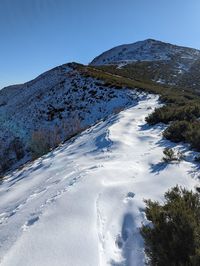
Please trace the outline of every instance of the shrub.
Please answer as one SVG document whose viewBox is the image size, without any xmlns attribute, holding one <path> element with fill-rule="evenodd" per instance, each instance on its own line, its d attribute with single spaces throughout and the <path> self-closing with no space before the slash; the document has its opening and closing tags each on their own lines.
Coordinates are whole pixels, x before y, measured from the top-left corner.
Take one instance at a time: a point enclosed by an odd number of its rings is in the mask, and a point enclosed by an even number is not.
<svg viewBox="0 0 200 266">
<path fill-rule="evenodd" d="M 199 121 L 195 121 L 197 122 L 192 123 L 189 129 L 187 130 L 186 135 L 186 141 L 191 144 L 192 145 L 190 146 L 198 151 L 200 151 L 200 123 Z"/>
<path fill-rule="evenodd" d="M 19 160 L 23 158 L 25 154 L 24 149 L 24 145 L 22 141 L 19 137 L 15 137 L 11 142 L 9 146 L 9 150 L 14 152 L 16 156 L 16 159 Z"/>
<path fill-rule="evenodd" d="M 78 134 L 82 129 L 80 120 L 77 114 L 75 112 L 72 117 L 62 121 L 63 122 L 58 125 L 60 126 L 54 126 L 53 128 L 49 129 L 38 129 L 37 131 L 33 131 L 31 136 L 30 143 L 29 145 L 33 160 L 47 153 L 52 149 L 58 146 L 62 141 L 66 141 L 67 140 L 76 134 Z"/>
<path fill-rule="evenodd" d="M 192 148 L 197 149 L 195 150 L 200 151 L 200 140 L 199 142 L 200 136 L 200 121 L 196 120 L 198 121 L 177 121 L 173 123 L 164 131 L 163 136 L 168 139 L 175 142 L 183 141 L 188 143 L 190 144 Z"/>
<path fill-rule="evenodd" d="M 0 177 L 1 179 L 1 174 L 5 172 L 9 169 L 10 163 L 11 163 L 7 154 L 5 154 L 2 156 L 1 154 L 0 159 Z"/>
<path fill-rule="evenodd" d="M 184 157 L 183 153 L 179 151 L 177 152 L 173 151 L 175 150 L 170 148 L 165 148 L 163 152 L 164 155 L 163 160 L 163 161 L 168 163 L 174 161 L 180 161 L 184 159 Z"/>
<path fill-rule="evenodd" d="M 176 104 L 169 104 L 160 108 L 158 108 L 145 119 L 148 123 L 153 125 L 161 122 L 166 124 L 170 122 L 171 121 L 181 121 L 185 120 L 188 121 L 192 121 L 196 119 L 200 116 L 200 105 L 198 104 L 194 101 L 188 101 L 187 105 L 186 103 L 182 105 Z"/>
<path fill-rule="evenodd" d="M 18 137 L 13 137 L 13 139 L 9 142 L 5 144 L 1 143 L 0 148 L 0 174 L 2 174 L 4 173 L 11 168 L 12 165 L 23 158 L 25 154 L 24 148 L 24 144 L 20 138 Z"/>
<path fill-rule="evenodd" d="M 48 153 L 51 147 L 49 138 L 49 134 L 47 134 L 47 131 L 43 130 L 37 130 L 39 131 L 34 131 L 32 134 L 30 145 L 30 149 L 32 154 L 32 158 L 34 159 L 39 157 L 45 154 L 46 153 Z"/>
<path fill-rule="evenodd" d="M 200 198 L 199 194 L 176 186 L 166 193 L 164 205 L 160 205 L 158 202 L 154 202 L 150 200 L 146 200 L 146 215 L 148 220 L 152 222 L 152 226 L 147 225 L 143 225 L 141 229 L 141 233 L 144 239 L 145 245 L 145 250 L 148 257 L 150 265 L 164 266 L 173 265 L 200 265 Z"/>
<path fill-rule="evenodd" d="M 173 149 L 169 148 L 165 148 L 163 152 L 164 155 L 163 160 L 165 162 L 170 162 L 176 160 L 175 153 Z"/>
<path fill-rule="evenodd" d="M 177 121 L 173 123 L 163 132 L 163 135 L 165 138 L 175 142 L 185 141 L 186 139 L 186 133 L 190 126 L 190 123 L 187 121 Z"/>
</svg>

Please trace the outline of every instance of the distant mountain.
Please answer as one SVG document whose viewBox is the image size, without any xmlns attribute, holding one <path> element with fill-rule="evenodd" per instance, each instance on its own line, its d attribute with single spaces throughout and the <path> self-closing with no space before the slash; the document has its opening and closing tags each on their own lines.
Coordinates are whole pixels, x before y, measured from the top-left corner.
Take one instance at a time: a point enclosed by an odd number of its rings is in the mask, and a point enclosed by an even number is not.
<svg viewBox="0 0 200 266">
<path fill-rule="evenodd" d="M 107 66 L 107 71 L 109 66 L 115 65 L 117 69 L 124 69 L 129 71 L 129 77 L 149 80 L 160 83 L 172 86 L 177 86 L 200 91 L 199 83 L 200 85 L 200 50 L 179 46 L 150 39 L 149 39 L 131 44 L 123 45 L 116 47 L 103 53 L 97 57 L 91 62 L 90 66 Z"/>
</svg>

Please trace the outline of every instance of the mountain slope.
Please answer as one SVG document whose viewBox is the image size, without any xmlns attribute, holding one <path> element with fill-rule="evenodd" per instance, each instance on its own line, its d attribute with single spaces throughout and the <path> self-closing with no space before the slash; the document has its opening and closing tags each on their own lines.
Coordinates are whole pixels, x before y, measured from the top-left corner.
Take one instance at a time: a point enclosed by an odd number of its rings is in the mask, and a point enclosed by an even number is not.
<svg viewBox="0 0 200 266">
<path fill-rule="evenodd" d="M 0 174 L 11 167 L 15 168 L 31 159 L 31 156 L 38 157 L 68 138 L 100 120 L 125 107 L 132 104 L 137 95 L 126 89 L 122 90 L 118 90 L 114 87 L 110 88 L 105 85 L 103 81 L 99 81 L 94 78 L 81 75 L 76 63 L 63 65 L 46 72 L 35 79 L 22 85 L 8 87 L 0 91 L 0 120 L 1 124 L 0 139 Z M 80 67 L 84 70 L 84 65 Z"/>
<path fill-rule="evenodd" d="M 103 53 L 94 59 L 91 63 L 92 66 L 107 66 L 105 70 L 109 70 L 109 66 L 116 65 L 116 75 L 119 69 L 123 69 L 127 72 L 129 72 L 130 78 L 142 79 L 160 83 L 172 86 L 178 86 L 184 88 L 188 88 L 200 92 L 199 83 L 200 71 L 198 67 L 200 60 L 200 50 L 179 46 L 150 39 L 147 40 L 125 45 L 121 45 Z"/>
<path fill-rule="evenodd" d="M 175 148 L 185 151 L 186 159 L 179 164 L 165 164 L 161 163 L 163 147 L 174 145 L 162 139 L 162 131 L 164 127 L 160 125 L 153 127 L 148 126 L 144 119 L 154 108 L 159 106 L 157 96 L 141 94 L 133 107 L 127 109 L 119 114 L 112 117 L 83 132 L 77 137 L 30 165 L 8 176 L 0 187 L 1 200 L 0 205 L 1 220 L 0 229 L 0 254 L 2 266 L 28 266 L 64 265 L 87 266 L 126 265 L 133 266 L 144 265 L 143 243 L 139 233 L 139 229 L 142 222 L 147 222 L 144 213 L 144 198 L 150 198 L 154 200 L 162 200 L 163 193 L 172 186 L 179 184 L 188 188 L 193 188 L 197 183 L 194 177 L 198 176 L 194 164 L 190 162 L 193 155 L 183 145 Z"/>
</svg>

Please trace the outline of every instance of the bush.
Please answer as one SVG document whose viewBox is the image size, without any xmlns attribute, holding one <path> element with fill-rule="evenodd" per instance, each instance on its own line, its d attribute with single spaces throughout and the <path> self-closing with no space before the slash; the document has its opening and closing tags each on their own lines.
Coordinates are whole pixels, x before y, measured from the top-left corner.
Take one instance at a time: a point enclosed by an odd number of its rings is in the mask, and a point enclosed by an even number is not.
<svg viewBox="0 0 200 266">
<path fill-rule="evenodd" d="M 163 152 L 164 155 L 163 160 L 163 161 L 168 163 L 174 161 L 182 161 L 180 160 L 184 159 L 184 157 L 183 153 L 179 151 L 177 152 L 173 151 L 175 150 L 170 148 L 165 148 Z"/>
<path fill-rule="evenodd" d="M 0 174 L 2 174 L 4 173 L 11 168 L 12 165 L 23 158 L 25 154 L 24 148 L 24 144 L 20 138 L 18 137 L 13 137 L 13 138 L 9 143 L 5 144 L 1 143 L 0 148 Z"/>
<path fill-rule="evenodd" d="M 199 117 L 200 117 L 200 105 L 198 104 L 194 101 L 189 101 L 186 105 L 186 103 L 182 105 L 176 104 L 169 104 L 160 108 L 158 108 L 145 119 L 148 123 L 153 125 L 161 122 L 166 124 L 170 122 L 171 121 L 182 121 L 184 120 L 189 121 L 193 121 Z"/>
<path fill-rule="evenodd" d="M 169 148 L 165 148 L 163 152 L 164 155 L 163 160 L 165 162 L 170 162 L 176 160 L 175 153 L 173 149 Z"/>
<path fill-rule="evenodd" d="M 190 146 L 198 151 L 200 151 L 200 123 L 199 121 L 195 121 L 197 122 L 192 123 L 190 127 L 186 132 L 186 141 L 192 145 Z"/>
<path fill-rule="evenodd" d="M 81 123 L 79 118 L 77 114 L 75 113 L 74 113 L 72 118 L 68 118 L 67 120 L 63 120 L 58 126 L 55 125 L 54 127 L 50 129 L 46 129 L 42 128 L 32 132 L 30 139 L 29 147 L 32 155 L 32 159 L 35 159 L 47 153 L 51 150 L 55 148 L 64 141 L 68 140 L 70 138 L 76 134 L 80 133 L 83 128 L 81 127 Z"/>
<path fill-rule="evenodd" d="M 11 142 L 9 146 L 9 150 L 14 152 L 16 156 L 16 159 L 19 160 L 23 158 L 25 154 L 24 149 L 24 145 L 22 141 L 19 137 L 15 137 Z"/>
<path fill-rule="evenodd" d="M 166 193 L 164 205 L 160 205 L 158 202 L 154 202 L 150 200 L 145 201 L 146 203 L 146 218 L 152 222 L 152 226 L 147 225 L 143 225 L 141 229 L 141 233 L 144 239 L 145 245 L 145 250 L 148 257 L 150 265 L 165 266 L 180 265 L 200 265 L 200 198 L 199 194 L 176 186 Z"/>
<path fill-rule="evenodd" d="M 163 135 L 165 138 L 175 142 L 185 141 L 186 139 L 186 133 L 190 126 L 190 123 L 187 121 L 177 121 L 173 123 L 164 131 Z"/>
<path fill-rule="evenodd" d="M 50 141 L 49 137 L 51 135 L 47 132 L 49 131 L 41 130 L 37 130 L 39 131 L 34 131 L 32 134 L 30 145 L 30 149 L 32 154 L 32 158 L 35 159 L 49 152 L 49 151 L 51 147 Z"/>
<path fill-rule="evenodd" d="M 168 139 L 175 142 L 183 141 L 189 143 L 194 150 L 200 151 L 200 140 L 199 142 L 200 136 L 200 121 L 198 120 L 196 121 L 178 121 L 174 122 L 164 131 L 163 136 Z"/>
</svg>

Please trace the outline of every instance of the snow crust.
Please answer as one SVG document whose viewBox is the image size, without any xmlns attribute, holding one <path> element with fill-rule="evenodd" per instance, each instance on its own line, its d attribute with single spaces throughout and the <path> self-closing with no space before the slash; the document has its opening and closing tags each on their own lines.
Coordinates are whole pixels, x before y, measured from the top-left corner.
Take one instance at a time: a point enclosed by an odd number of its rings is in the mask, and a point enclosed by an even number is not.
<svg viewBox="0 0 200 266">
<path fill-rule="evenodd" d="M 145 258 L 142 239 L 139 232 L 142 223 L 147 223 L 144 212 L 144 204 L 143 199 L 163 200 L 163 194 L 169 188 L 177 184 L 193 189 L 197 184 L 197 176 L 195 166 L 191 160 L 191 152 L 185 147 L 180 145 L 175 148 L 185 151 L 186 159 L 179 164 L 161 164 L 163 147 L 174 145 L 162 139 L 163 125 L 151 127 L 145 123 L 145 116 L 159 105 L 157 96 L 145 96 L 135 105 L 85 131 L 71 141 L 63 145 L 47 155 L 28 165 L 24 169 L 15 172 L 6 178 L 0 187 L 0 250 L 1 266 L 53 266 L 57 265 L 80 266 L 120 266 L 124 265 L 131 266 L 142 266 L 145 262 Z"/>
</svg>

